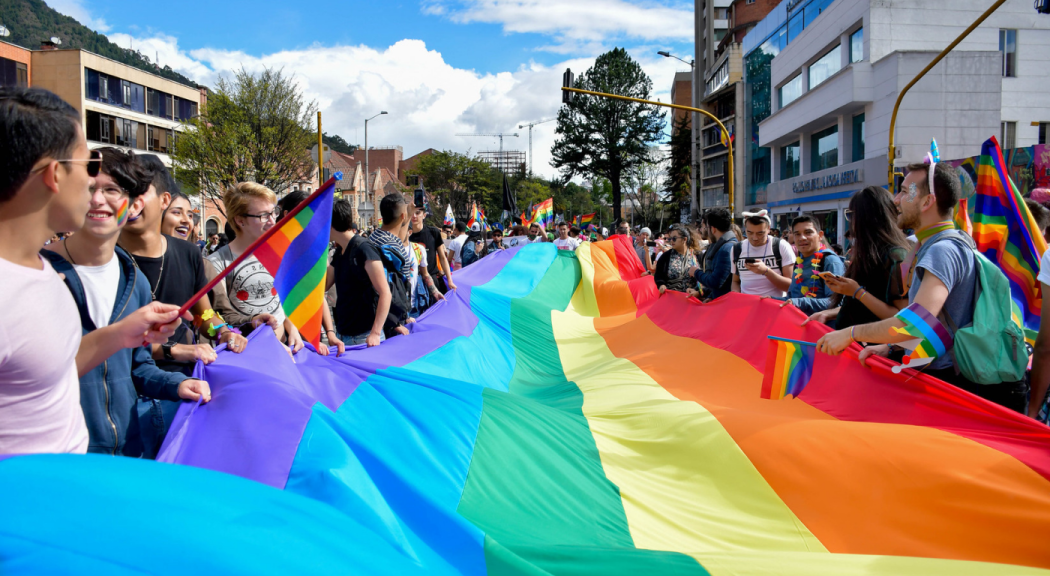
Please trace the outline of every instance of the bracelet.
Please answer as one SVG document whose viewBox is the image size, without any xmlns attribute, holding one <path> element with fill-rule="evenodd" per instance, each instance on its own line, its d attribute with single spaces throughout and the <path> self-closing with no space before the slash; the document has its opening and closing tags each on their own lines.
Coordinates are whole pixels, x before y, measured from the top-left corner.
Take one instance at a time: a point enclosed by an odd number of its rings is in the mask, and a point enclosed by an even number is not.
<svg viewBox="0 0 1050 576">
<path fill-rule="evenodd" d="M 330 329 L 325 331 L 326 334 L 331 333 L 336 333 L 338 336 L 338 333 L 334 330 Z"/>
<path fill-rule="evenodd" d="M 854 332 L 855 326 L 851 326 L 850 331 L 850 335 L 851 341 L 855 343 L 857 342 L 854 337 Z"/>
<path fill-rule="evenodd" d="M 857 299 L 857 294 L 863 290 L 865 293 L 867 292 L 865 288 L 861 286 L 859 286 L 857 290 L 856 289 L 852 297 L 852 298 Z M 861 297 L 863 296 L 862 294 Z"/>
<path fill-rule="evenodd" d="M 229 324 L 225 322 L 217 325 L 209 326 L 208 329 L 208 336 L 214 338 L 218 334 L 223 327 L 230 328 Z"/>
</svg>

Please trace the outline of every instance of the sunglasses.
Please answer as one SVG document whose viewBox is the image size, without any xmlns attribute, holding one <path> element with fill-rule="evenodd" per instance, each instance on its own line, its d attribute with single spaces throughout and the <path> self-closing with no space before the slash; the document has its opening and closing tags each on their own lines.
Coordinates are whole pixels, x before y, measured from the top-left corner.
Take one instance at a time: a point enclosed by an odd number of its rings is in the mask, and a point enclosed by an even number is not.
<svg viewBox="0 0 1050 576">
<path fill-rule="evenodd" d="M 90 150 L 88 159 L 55 159 L 54 161 L 61 163 L 75 163 L 86 162 L 86 170 L 89 177 L 96 177 L 100 171 L 102 160 L 101 152 L 97 150 Z M 32 172 L 36 172 L 45 169 L 47 164 L 44 165 L 33 170 Z"/>
</svg>

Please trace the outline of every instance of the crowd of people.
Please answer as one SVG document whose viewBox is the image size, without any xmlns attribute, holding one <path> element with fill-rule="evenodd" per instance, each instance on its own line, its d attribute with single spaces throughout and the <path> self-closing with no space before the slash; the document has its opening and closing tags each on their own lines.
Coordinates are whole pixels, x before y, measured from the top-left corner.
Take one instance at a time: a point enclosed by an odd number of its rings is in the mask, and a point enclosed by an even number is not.
<svg viewBox="0 0 1050 576">
<path fill-rule="evenodd" d="M 180 318 L 177 311 L 308 196 L 301 190 L 280 198 L 264 185 L 244 181 L 227 189 L 222 198 L 228 229 L 198 240 L 192 206 L 159 158 L 109 147 L 89 151 L 78 112 L 51 92 L 27 88 L 0 88 L 0 135 L 4 151 L 0 181 L 0 295 L 13 304 L 0 320 L 0 453 L 95 452 L 154 458 L 181 401 L 209 402 L 212 393 L 207 382 L 193 377 L 196 364 L 216 361 L 218 348 L 244 353 L 250 332 L 268 326 L 293 355 L 318 335 L 304 335 L 285 315 L 271 275 L 253 255 L 243 260 Z M 319 354 L 343 354 L 349 346 L 370 347 L 410 331 L 415 320 L 456 291 L 455 273 L 485 257 L 526 243 L 549 242 L 562 251 L 618 235 L 629 241 L 645 274 L 651 274 L 661 295 L 676 291 L 707 302 L 733 291 L 778 300 L 833 328 L 816 343 L 822 352 L 837 354 L 854 342 L 867 344 L 859 357 L 902 355 L 890 330 L 899 311 L 913 303 L 951 319 L 952 331 L 974 322 L 978 264 L 967 236 L 947 225 L 960 194 L 958 180 L 944 165 L 912 165 L 898 195 L 871 186 L 854 194 L 847 210 L 851 242 L 846 251 L 828 243 L 819 219 L 802 214 L 781 235 L 765 212 L 745 213 L 740 229 L 727 209 L 708 210 L 696 227 L 679 223 L 657 233 L 619 221 L 612 232 L 558 222 L 550 233 L 539 223 L 486 230 L 479 223 L 429 226 L 429 207 L 392 192 L 378 202 L 382 225 L 374 229 L 359 229 L 348 199 L 334 200 Z M 987 384 L 969 381 L 946 354 L 932 363 L 925 372 L 1007 407 L 1036 418 L 1050 380 L 1050 337 L 1041 333 L 1035 347 L 1030 400 L 1028 380 Z M 1030 209 L 1045 230 L 1050 212 L 1035 204 Z M 1050 284 L 1050 266 L 1038 279 Z"/>
</svg>

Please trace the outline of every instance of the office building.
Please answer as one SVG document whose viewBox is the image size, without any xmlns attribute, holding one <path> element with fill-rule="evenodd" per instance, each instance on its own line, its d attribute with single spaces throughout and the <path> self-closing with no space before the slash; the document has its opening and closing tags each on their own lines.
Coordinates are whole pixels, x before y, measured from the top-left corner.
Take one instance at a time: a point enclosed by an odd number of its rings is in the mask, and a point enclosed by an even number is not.
<svg viewBox="0 0 1050 576">
<path fill-rule="evenodd" d="M 974 0 L 793 0 L 781 3 L 743 39 L 744 71 L 747 83 L 743 146 L 746 151 L 744 200 L 746 208 L 769 208 L 775 217 L 775 226 L 784 228 L 800 210 L 821 216 L 827 236 L 841 243 L 847 228 L 842 213 L 853 193 L 867 186 L 888 186 L 889 123 L 898 94 L 935 56 L 988 8 L 988 2 Z M 898 166 L 922 160 L 935 137 L 945 160 L 979 155 L 981 144 L 994 134 L 1006 148 L 1037 145 L 1040 129 L 1050 117 L 1050 100 L 1044 95 L 1050 71 L 1050 18 L 1036 14 L 1028 0 L 1009 0 L 910 90 L 903 100 L 897 117 L 894 143 Z"/>
</svg>

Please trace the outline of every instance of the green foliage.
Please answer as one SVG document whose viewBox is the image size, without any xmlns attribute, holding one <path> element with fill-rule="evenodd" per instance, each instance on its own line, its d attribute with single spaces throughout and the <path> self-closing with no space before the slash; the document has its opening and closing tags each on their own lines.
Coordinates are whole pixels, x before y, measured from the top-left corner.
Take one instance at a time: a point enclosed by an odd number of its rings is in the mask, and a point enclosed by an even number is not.
<svg viewBox="0 0 1050 576">
<path fill-rule="evenodd" d="M 315 171 L 315 163 L 308 151 L 316 142 L 316 133 L 311 123 L 316 114 L 316 102 L 306 102 L 292 78 L 270 68 L 256 76 L 242 70 L 230 81 L 222 78 L 202 114 L 189 123 L 192 128 L 180 137 L 172 157 L 177 178 L 191 188 L 201 186 L 207 195 L 220 199 L 223 190 L 238 182 L 251 181 L 265 185 L 279 194 L 287 190 L 294 183 L 310 179 Z"/>
<path fill-rule="evenodd" d="M 356 146 L 348 143 L 340 135 L 330 135 L 327 133 L 322 133 L 322 142 L 330 148 L 331 150 L 346 154 L 352 155 L 356 149 Z"/>
<path fill-rule="evenodd" d="M 640 163 L 648 162 L 648 146 L 660 140 L 666 123 L 663 113 L 656 106 L 592 96 L 576 94 L 572 103 L 562 106 L 559 111 L 556 132 L 560 137 L 552 148 L 552 165 L 560 170 L 567 180 L 576 175 L 605 178 L 611 182 L 611 199 L 615 219 L 621 217 L 621 178 Z M 639 64 L 631 59 L 623 48 L 617 48 L 598 57 L 594 65 L 577 79 L 574 86 L 581 89 L 649 100 L 653 84 Z"/>
<path fill-rule="evenodd" d="M 32 49 L 38 49 L 41 42 L 53 37 L 58 37 L 62 43 L 60 48 L 80 48 L 171 80 L 196 88 L 197 84 L 168 66 L 160 67 L 150 61 L 149 57 L 138 52 L 121 47 L 111 42 L 105 35 L 99 34 L 82 25 L 74 19 L 59 13 L 40 0 L 0 0 L 0 22 L 10 30 L 11 35 L 1 40 Z"/>
<path fill-rule="evenodd" d="M 457 219 L 466 219 L 473 201 L 487 207 L 485 212 L 491 217 L 498 217 L 499 212 L 490 212 L 491 205 L 501 206 L 501 176 L 487 163 L 467 155 L 445 150 L 421 157 L 414 168 L 406 172 L 409 176 L 416 175 L 421 177 L 429 194 L 433 196 L 432 209 L 436 218 L 443 218 L 446 206 L 451 204 Z"/>
<path fill-rule="evenodd" d="M 690 196 L 691 160 L 691 152 L 690 147 L 692 139 L 691 132 L 691 121 L 689 115 L 684 115 L 680 120 L 674 123 L 670 143 L 671 149 L 670 162 L 663 189 L 668 196 L 670 201 L 678 203 L 689 200 Z"/>
</svg>

